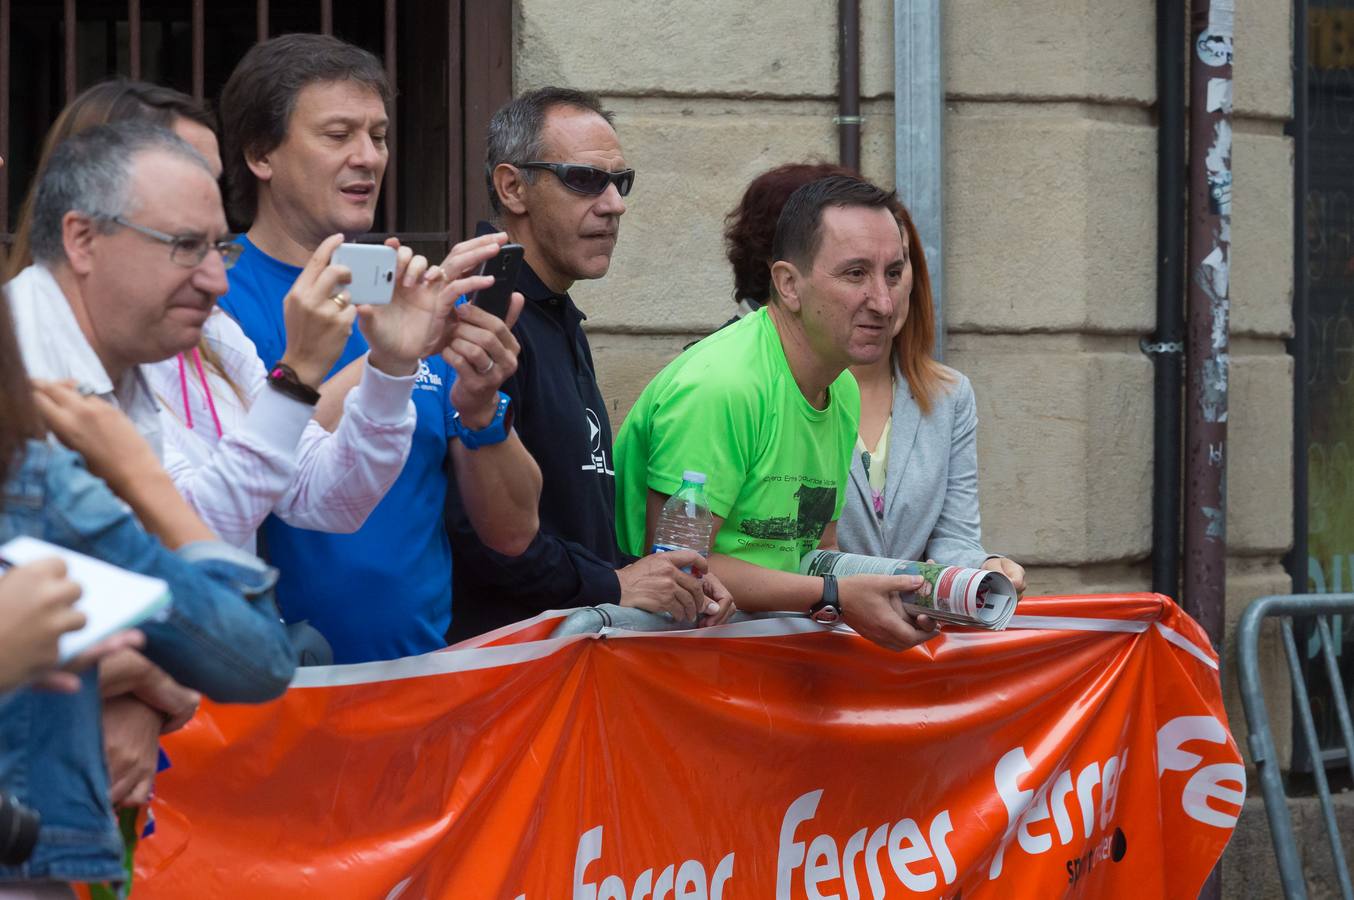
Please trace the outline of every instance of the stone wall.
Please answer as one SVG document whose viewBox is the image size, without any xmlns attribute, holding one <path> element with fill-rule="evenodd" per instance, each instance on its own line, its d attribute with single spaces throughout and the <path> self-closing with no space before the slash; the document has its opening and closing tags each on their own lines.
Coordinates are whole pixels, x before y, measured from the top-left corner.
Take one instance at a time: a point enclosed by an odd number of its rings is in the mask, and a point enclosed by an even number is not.
<svg viewBox="0 0 1354 900">
<path fill-rule="evenodd" d="M 947 0 L 944 7 L 947 361 L 969 375 L 978 393 L 984 541 L 1030 566 L 1032 590 L 1041 593 L 1147 590 L 1150 582 L 1153 399 L 1151 365 L 1137 344 L 1154 326 L 1156 255 L 1155 4 L 1146 0 L 1023 0 L 1018 4 Z M 775 163 L 812 158 L 835 160 L 835 6 L 804 0 L 752 5 L 693 0 L 636 7 L 621 0 L 595 0 L 581 17 L 566 0 L 518 0 L 514 78 L 519 89 L 556 82 L 597 91 L 614 107 L 627 159 L 639 172 L 611 276 L 574 291 L 589 317 L 603 388 L 617 424 L 649 377 L 689 340 L 723 322 L 731 310 L 731 278 L 721 249 L 721 221 L 751 177 Z M 1249 599 L 1290 589 L 1280 558 L 1291 542 L 1292 366 L 1283 341 L 1292 331 L 1292 142 L 1282 131 L 1290 115 L 1291 4 L 1253 0 L 1238 4 L 1236 34 L 1230 441 L 1227 696 L 1234 731 L 1245 741 L 1229 631 Z M 863 170 L 881 183 L 893 183 L 892 6 L 888 0 L 862 0 Z M 1286 687 L 1277 682 L 1270 700 L 1280 743 L 1287 743 Z M 594 23 L 613 17 L 631 23 L 616 40 L 593 40 Z"/>
</svg>

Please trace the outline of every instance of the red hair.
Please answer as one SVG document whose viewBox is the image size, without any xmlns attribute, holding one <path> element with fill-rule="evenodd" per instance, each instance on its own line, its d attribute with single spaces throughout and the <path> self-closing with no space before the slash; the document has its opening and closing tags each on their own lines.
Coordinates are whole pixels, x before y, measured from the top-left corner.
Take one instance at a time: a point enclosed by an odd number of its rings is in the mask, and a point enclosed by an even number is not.
<svg viewBox="0 0 1354 900">
<path fill-rule="evenodd" d="M 929 272 L 921 240 L 910 214 L 900 201 L 893 211 L 907 237 L 913 277 L 907 316 L 899 333 L 894 340 L 893 352 L 898 360 L 898 364 L 923 415 L 930 413 L 932 401 L 942 382 L 953 382 L 953 375 L 932 357 L 935 337 L 935 315 Z"/>
<path fill-rule="evenodd" d="M 736 208 L 726 215 L 724 236 L 729 260 L 734 270 L 734 301 L 746 299 L 762 304 L 769 301 L 771 293 L 770 267 L 773 242 L 779 218 L 788 198 L 801 186 L 829 176 L 848 176 L 859 179 L 858 174 L 848 169 L 828 163 L 793 163 L 779 166 L 764 172 L 750 183 Z"/>
</svg>

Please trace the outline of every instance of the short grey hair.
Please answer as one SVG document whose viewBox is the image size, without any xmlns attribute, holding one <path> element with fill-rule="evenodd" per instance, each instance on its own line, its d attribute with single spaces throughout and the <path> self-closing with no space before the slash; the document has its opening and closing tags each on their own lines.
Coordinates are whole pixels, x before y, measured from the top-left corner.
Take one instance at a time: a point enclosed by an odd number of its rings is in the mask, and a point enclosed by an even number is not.
<svg viewBox="0 0 1354 900">
<path fill-rule="evenodd" d="M 516 165 L 540 159 L 545 151 L 542 133 L 547 113 L 554 106 L 567 106 L 596 113 L 614 128 L 614 113 L 603 108 L 598 97 L 592 93 L 563 87 L 547 86 L 524 93 L 511 100 L 494 113 L 488 127 L 485 167 L 485 174 L 490 202 L 495 216 L 503 211 L 493 180 L 493 172 L 498 165 L 504 163 Z M 528 183 L 534 183 L 536 171 L 523 169 L 520 176 Z"/>
<path fill-rule="evenodd" d="M 33 259 L 41 264 L 65 261 L 62 220 L 68 212 L 74 211 L 90 217 L 101 231 L 110 231 L 114 227 L 113 218 L 128 211 L 131 169 L 137 157 L 148 152 L 163 152 L 199 166 L 211 176 L 211 167 L 196 150 L 170 130 L 142 121 L 129 120 L 94 127 L 66 139 L 55 148 L 34 196 L 31 241 Z"/>
</svg>

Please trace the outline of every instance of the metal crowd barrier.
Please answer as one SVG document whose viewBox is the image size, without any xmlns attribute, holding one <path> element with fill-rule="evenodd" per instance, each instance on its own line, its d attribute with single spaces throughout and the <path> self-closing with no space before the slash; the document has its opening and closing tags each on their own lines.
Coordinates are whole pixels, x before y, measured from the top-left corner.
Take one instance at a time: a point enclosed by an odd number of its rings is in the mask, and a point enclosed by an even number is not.
<svg viewBox="0 0 1354 900">
<path fill-rule="evenodd" d="M 614 604 L 604 604 L 592 607 L 586 607 L 575 610 L 562 620 L 551 636 L 556 637 L 596 633 L 607 627 L 620 628 L 636 631 L 654 631 L 673 630 L 679 627 L 669 616 L 621 606 Z"/>
<path fill-rule="evenodd" d="M 1333 613 L 1354 613 L 1354 593 L 1265 596 L 1251 603 L 1243 615 L 1238 626 L 1238 665 L 1241 696 L 1249 730 L 1249 750 L 1259 777 L 1283 889 L 1288 900 L 1307 897 L 1306 885 L 1270 723 L 1262 693 L 1258 646 L 1261 627 L 1267 617 L 1278 617 L 1293 690 L 1295 711 L 1312 761 L 1312 768 L 1341 894 L 1344 900 L 1354 900 L 1354 893 L 1319 744 L 1292 624 L 1292 617 L 1313 617 L 1349 762 L 1354 766 L 1354 726 L 1338 668 L 1328 616 Z"/>
<path fill-rule="evenodd" d="M 564 618 L 552 633 L 552 637 L 597 633 L 607 627 L 646 632 L 685 629 L 691 625 L 676 622 L 670 615 L 610 604 L 577 609 Z M 802 614 L 775 612 L 751 614 L 736 610 L 728 621 L 732 623 L 761 618 L 804 616 Z"/>
</svg>

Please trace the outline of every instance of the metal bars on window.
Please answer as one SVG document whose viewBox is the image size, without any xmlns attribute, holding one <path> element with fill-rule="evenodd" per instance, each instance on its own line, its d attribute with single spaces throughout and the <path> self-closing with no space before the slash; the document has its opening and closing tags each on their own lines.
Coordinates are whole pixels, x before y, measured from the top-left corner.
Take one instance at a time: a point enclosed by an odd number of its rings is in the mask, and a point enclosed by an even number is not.
<svg viewBox="0 0 1354 900">
<path fill-rule="evenodd" d="M 11 164 L 0 170 L 0 242 L 7 242 L 16 204 L 32 175 L 42 135 L 63 106 L 89 85 L 117 74 L 169 84 L 202 99 L 216 97 L 228 72 L 252 43 L 285 32 L 316 30 L 359 43 L 382 56 L 388 78 L 401 87 L 388 135 L 390 151 L 375 239 L 391 233 L 429 253 L 471 234 L 477 219 L 488 217 L 488 205 L 482 169 L 485 130 L 492 111 L 511 96 L 511 0 L 360 0 L 337 4 L 330 0 L 281 4 L 263 0 L 125 0 L 125 4 L 74 0 L 48 4 L 0 0 L 0 154 Z"/>
<path fill-rule="evenodd" d="M 8 161 L 10 154 L 10 107 L 9 103 L 11 87 L 10 78 L 11 0 L 0 0 L 0 155 Z M 0 168 L 0 233 L 9 233 L 9 179 L 7 170 Z"/>
</svg>

